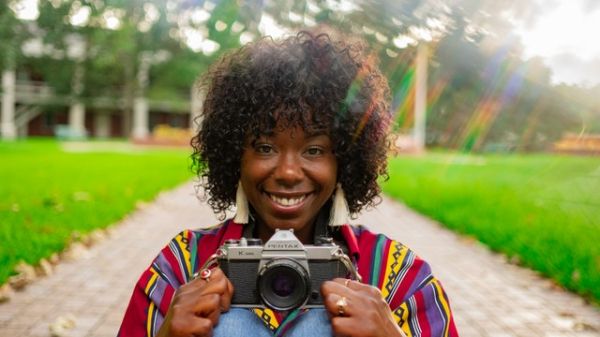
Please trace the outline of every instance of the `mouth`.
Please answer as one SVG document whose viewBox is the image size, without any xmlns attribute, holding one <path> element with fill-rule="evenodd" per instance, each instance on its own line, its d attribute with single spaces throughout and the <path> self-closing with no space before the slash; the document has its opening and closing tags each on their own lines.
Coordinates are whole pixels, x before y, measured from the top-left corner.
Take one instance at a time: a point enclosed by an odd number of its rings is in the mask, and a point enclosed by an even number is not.
<svg viewBox="0 0 600 337">
<path fill-rule="evenodd" d="M 272 201 L 279 206 L 284 207 L 293 207 L 297 206 L 301 204 L 305 201 L 309 194 L 310 193 L 299 195 L 286 197 L 282 196 L 278 196 L 270 193 L 266 193 L 270 199 Z"/>
</svg>

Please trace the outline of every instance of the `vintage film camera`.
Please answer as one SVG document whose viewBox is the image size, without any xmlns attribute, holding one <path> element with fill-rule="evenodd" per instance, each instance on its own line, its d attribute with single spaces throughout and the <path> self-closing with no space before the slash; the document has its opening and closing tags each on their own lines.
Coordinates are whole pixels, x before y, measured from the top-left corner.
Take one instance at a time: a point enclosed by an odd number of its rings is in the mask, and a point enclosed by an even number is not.
<svg viewBox="0 0 600 337">
<path fill-rule="evenodd" d="M 290 310 L 299 307 L 323 307 L 323 300 L 320 293 L 320 286 L 324 281 L 339 277 L 360 280 L 360 276 L 349 258 L 338 245 L 334 244 L 331 238 L 319 238 L 315 245 L 303 245 L 295 236 L 292 230 L 277 230 L 268 242 L 263 246 L 260 239 L 254 239 L 228 240 L 205 265 L 209 265 L 217 263 L 227 276 L 234 286 L 234 292 L 231 304 L 235 307 L 266 307 L 280 311 Z"/>
</svg>

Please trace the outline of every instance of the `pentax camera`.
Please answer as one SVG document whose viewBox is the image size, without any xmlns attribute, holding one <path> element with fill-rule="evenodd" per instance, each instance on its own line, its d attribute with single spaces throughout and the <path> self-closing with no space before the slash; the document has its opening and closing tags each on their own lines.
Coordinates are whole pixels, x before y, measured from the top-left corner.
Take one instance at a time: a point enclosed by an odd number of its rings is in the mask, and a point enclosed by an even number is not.
<svg viewBox="0 0 600 337">
<path fill-rule="evenodd" d="M 277 230 L 270 240 L 263 245 L 260 239 L 251 239 L 229 240 L 219 248 L 212 258 L 222 269 L 234 286 L 234 291 L 231 305 L 239 307 L 266 307 L 280 311 L 284 311 L 302 307 L 323 307 L 323 301 L 320 291 L 320 287 L 323 282 L 337 277 L 346 278 L 361 279 L 348 256 L 344 254 L 341 248 L 333 242 L 331 238 L 321 238 L 313 245 L 303 245 L 295 236 L 292 230 Z"/>
</svg>

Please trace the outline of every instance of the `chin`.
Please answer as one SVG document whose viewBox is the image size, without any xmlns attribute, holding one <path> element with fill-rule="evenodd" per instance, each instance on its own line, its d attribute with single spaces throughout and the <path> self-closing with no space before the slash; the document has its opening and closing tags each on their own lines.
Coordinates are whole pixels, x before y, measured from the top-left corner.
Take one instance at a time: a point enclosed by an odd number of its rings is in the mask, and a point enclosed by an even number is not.
<svg viewBox="0 0 600 337">
<path fill-rule="evenodd" d="M 302 226 L 301 226 L 296 223 L 284 220 L 280 220 L 276 222 L 276 225 L 270 225 L 269 227 L 274 230 L 277 229 L 291 229 L 298 230 L 302 228 Z"/>
<path fill-rule="evenodd" d="M 293 229 L 295 233 L 296 232 L 301 230 L 305 227 L 307 227 L 305 225 L 301 225 L 298 221 L 282 219 L 272 221 L 269 225 L 266 226 L 268 227 L 274 231 L 277 229 L 287 229 L 285 230 Z"/>
</svg>

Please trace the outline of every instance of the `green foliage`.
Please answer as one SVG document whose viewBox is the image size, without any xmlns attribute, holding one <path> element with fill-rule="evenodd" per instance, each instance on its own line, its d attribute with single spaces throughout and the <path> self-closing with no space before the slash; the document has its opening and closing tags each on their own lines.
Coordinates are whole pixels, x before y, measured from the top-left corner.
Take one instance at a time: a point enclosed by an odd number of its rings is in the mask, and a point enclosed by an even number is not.
<svg viewBox="0 0 600 337">
<path fill-rule="evenodd" d="M 429 78 L 430 88 L 441 85 L 443 90 L 439 98 L 429 101 L 427 127 L 428 136 L 427 141 L 430 146 L 446 147 L 470 151 L 483 151 L 500 148 L 508 150 L 534 151 L 547 150 L 567 132 L 580 132 L 584 127 L 576 109 L 575 99 L 568 95 L 558 95 L 558 89 L 550 85 L 550 71 L 538 57 L 525 61 L 521 59 L 518 41 L 509 40 L 501 41 L 494 41 L 482 34 L 471 36 L 466 31 L 465 17 L 456 12 L 453 20 L 458 23 L 438 44 L 432 57 L 438 65 L 431 70 Z M 481 41 L 486 39 L 487 51 L 481 48 Z M 598 120 L 600 116 L 596 115 L 594 119 Z M 573 91 L 583 91 L 579 88 Z"/>
<path fill-rule="evenodd" d="M 135 96 L 144 95 L 154 99 L 173 101 L 188 100 L 192 83 L 207 67 L 224 53 L 239 46 L 241 33 L 249 33 L 259 38 L 258 24 L 268 14 L 281 26 L 292 32 L 309 27 L 311 22 L 334 27 L 351 38 L 358 37 L 368 42 L 370 51 L 380 58 L 380 67 L 389 80 L 393 110 L 396 115 L 395 131 L 410 133 L 413 125 L 414 60 L 418 35 L 410 31 L 419 28 L 432 32 L 431 55 L 428 80 L 427 145 L 482 152 L 492 149 L 527 151 L 546 150 L 565 133 L 600 133 L 600 104 L 597 99 L 600 86 L 590 89 L 567 85 L 554 86 L 550 83 L 551 71 L 539 58 L 524 60 L 520 42 L 512 37 L 513 26 L 502 16 L 488 14 L 500 12 L 534 12 L 536 5 L 529 1 L 508 4 L 491 0 L 460 0 L 448 7 L 417 0 L 332 2 L 328 1 L 235 1 L 197 2 L 150 0 L 39 1 L 39 16 L 34 23 L 16 19 L 14 11 L 5 3 L 0 4 L 0 44 L 0 61 L 8 68 L 16 67 L 19 78 L 46 82 L 58 94 L 64 97 L 80 94 L 85 104 L 98 96 L 122 100 L 125 117 L 131 113 Z M 19 46 L 32 37 L 41 39 L 45 50 L 42 56 L 23 57 Z M 67 55 L 74 34 L 86 44 L 86 59 L 77 61 Z M 210 40 L 219 44 L 219 50 L 209 56 L 191 49 L 186 43 L 189 38 L 198 49 L 201 41 Z M 89 20 L 79 26 L 69 24 L 73 14 L 83 7 L 89 9 Z M 110 12 L 119 14 L 119 27 L 107 28 L 105 17 Z M 148 83 L 142 79 L 141 63 L 150 55 Z M 409 36 L 414 40 L 402 47 L 397 40 Z M 204 13 L 201 19 L 193 16 L 199 12 Z M 83 92 L 74 92 L 81 85 Z"/>
<path fill-rule="evenodd" d="M 0 272 L 0 284 L 4 283 L 11 274 L 14 266 L 21 260 L 35 265 L 39 260 L 63 249 L 71 240 L 73 233 L 84 234 L 98 228 L 104 228 L 120 219 L 135 208 L 137 202 L 150 200 L 160 191 L 191 178 L 188 159 L 189 150 L 137 150 L 122 142 L 114 142 L 108 145 L 91 142 L 82 145 L 90 150 L 74 148 L 74 144 L 64 143 L 47 140 L 31 140 L 20 142 L 0 142 L 0 176 L 2 180 L 0 187 Z"/>
<path fill-rule="evenodd" d="M 142 52 L 153 56 L 160 51 L 169 55 L 169 66 L 177 70 L 175 75 L 185 76 L 162 76 L 155 81 L 157 74 L 151 65 L 150 85 L 168 88 L 160 91 L 170 90 L 176 93 L 167 97 L 177 100 L 189 98 L 189 88 L 199 69 L 206 67 L 206 62 L 196 62 L 198 58 L 189 58 L 190 51 L 179 41 L 171 36 L 172 31 L 178 31 L 175 22 L 167 20 L 167 3 L 163 1 L 82 1 L 40 2 L 39 7 L 40 14 L 35 24 L 41 29 L 35 33 L 52 52 L 46 51 L 44 55 L 25 58 L 24 72 L 32 79 L 42 80 L 52 87 L 57 94 L 70 95 L 73 91 L 73 75 L 78 62 L 82 62 L 83 68 L 82 84 L 84 90 L 81 94 L 84 98 L 109 97 L 116 99 L 125 98 L 125 109 L 131 109 L 132 99 L 138 90 L 143 90 L 137 78 Z M 85 54 L 82 61 L 78 61 L 69 56 L 69 40 L 75 35 L 85 43 Z M 86 24 L 80 27 L 69 24 L 70 16 L 83 6 L 91 10 Z M 111 12 L 122 13 L 118 29 L 109 29 L 103 26 L 106 13 Z M 147 13 L 147 6 L 152 6 L 158 13 L 150 28 L 143 31 L 138 28 Z M 166 62 L 153 60 L 154 65 Z"/>
<path fill-rule="evenodd" d="M 189 99 L 190 93 L 190 89 L 197 78 L 209 65 L 210 59 L 203 55 L 194 53 L 190 51 L 182 51 L 177 57 L 173 57 L 166 62 L 152 67 L 150 74 L 150 85 L 148 89 L 148 96 L 153 99 L 160 99 L 170 101 L 184 101 Z"/>
<path fill-rule="evenodd" d="M 208 37 L 213 40 L 218 42 L 221 45 L 219 54 L 240 46 L 239 37 L 239 33 L 233 33 L 232 28 L 233 23 L 238 19 L 240 8 L 237 1 L 233 0 L 225 0 L 220 2 L 213 11 L 211 16 L 207 23 L 207 27 L 209 32 Z M 216 30 L 216 24 L 218 20 L 227 24 L 227 28 L 221 31 Z"/>
<path fill-rule="evenodd" d="M 433 153 L 421 157 L 395 158 L 390 162 L 390 180 L 382 184 L 386 193 L 401 200 L 411 207 L 439 221 L 448 227 L 464 234 L 475 237 L 492 249 L 506 254 L 552 278 L 565 287 L 600 302 L 600 244 L 600 193 L 600 158 L 571 157 L 546 155 L 526 156 L 480 156 L 443 153 Z"/>
<path fill-rule="evenodd" d="M 410 28 L 427 26 L 436 19 L 444 24 L 444 32 L 428 43 L 431 51 L 428 81 L 429 94 L 427 111 L 426 140 L 428 146 L 452 148 L 467 151 L 535 151 L 546 150 L 566 133 L 594 132 L 600 124 L 600 111 L 596 95 L 580 87 L 556 88 L 550 83 L 551 71 L 539 58 L 523 60 L 522 45 L 514 37 L 513 26 L 500 16 L 485 14 L 508 10 L 507 5 L 494 1 L 459 0 L 447 11 L 440 6 L 412 0 L 388 1 L 352 2 L 356 10 L 347 12 L 333 9 L 322 0 L 315 3 L 321 9 L 319 13 L 310 12 L 306 1 L 282 2 L 266 2 L 265 11 L 274 17 L 282 25 L 296 29 L 304 28 L 301 22 L 291 22 L 289 12 L 311 17 L 317 22 L 335 27 L 344 32 L 361 38 L 368 42 L 370 49 L 380 58 L 380 67 L 389 80 L 392 97 L 392 108 L 396 116 L 394 131 L 411 133 L 414 120 L 414 61 L 416 49 L 414 43 L 400 49 L 393 40 L 401 34 L 410 35 Z M 529 1 L 511 8 L 517 12 L 534 5 Z M 587 101 L 597 102 L 589 104 L 581 104 Z"/>
<path fill-rule="evenodd" d="M 8 2 L 2 1 L 0 4 L 0 45 L 3 45 L 0 49 L 0 70 L 17 68 L 20 62 L 21 51 L 19 47 L 30 35 L 25 24 L 21 21 L 17 19 Z"/>
</svg>

